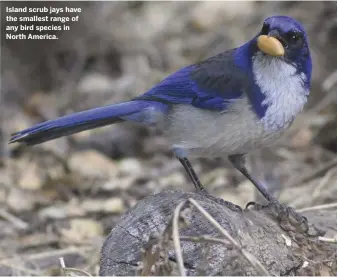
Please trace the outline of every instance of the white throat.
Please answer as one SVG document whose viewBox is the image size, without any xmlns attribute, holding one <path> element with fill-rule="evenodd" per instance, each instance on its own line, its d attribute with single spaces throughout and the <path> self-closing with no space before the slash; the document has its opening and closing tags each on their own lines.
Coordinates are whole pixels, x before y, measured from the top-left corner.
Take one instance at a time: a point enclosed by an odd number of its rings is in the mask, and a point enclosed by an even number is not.
<svg viewBox="0 0 338 277">
<path fill-rule="evenodd" d="M 264 55 L 259 53 L 253 57 L 253 70 L 254 78 L 257 84 L 266 98 L 262 103 L 268 107 L 264 116 L 261 120 L 264 126 L 267 131 L 276 131 L 288 127 L 298 113 L 302 111 L 303 107 L 307 101 L 307 97 L 309 93 L 307 89 L 303 87 L 304 80 L 306 80 L 306 76 L 304 73 L 298 74 L 295 67 L 277 58 Z"/>
</svg>

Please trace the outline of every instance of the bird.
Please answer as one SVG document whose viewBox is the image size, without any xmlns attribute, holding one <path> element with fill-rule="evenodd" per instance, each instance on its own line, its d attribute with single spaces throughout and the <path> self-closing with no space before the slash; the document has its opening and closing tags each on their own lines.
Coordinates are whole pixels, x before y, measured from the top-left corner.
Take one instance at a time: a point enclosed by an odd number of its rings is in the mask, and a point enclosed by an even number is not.
<svg viewBox="0 0 338 277">
<path fill-rule="evenodd" d="M 250 180 L 270 203 L 279 203 L 276 198 L 269 194 L 266 188 L 250 174 L 245 165 L 245 154 L 269 145 L 279 138 L 290 126 L 295 118 L 302 110 L 308 99 L 311 84 L 312 62 L 308 40 L 304 27 L 292 17 L 277 15 L 265 19 L 261 28 L 251 40 L 236 48 L 225 51 L 194 64 L 185 66 L 162 80 L 143 94 L 128 101 L 71 114 L 41 123 L 13 134 L 9 143 L 19 142 L 29 145 L 35 145 L 54 139 L 90 129 L 125 121 L 130 121 L 162 129 L 175 155 L 184 168 L 198 192 L 206 192 L 191 164 L 190 158 L 201 157 L 212 158 L 227 157 L 234 167 Z M 297 213 L 296 218 L 305 221 Z"/>
</svg>

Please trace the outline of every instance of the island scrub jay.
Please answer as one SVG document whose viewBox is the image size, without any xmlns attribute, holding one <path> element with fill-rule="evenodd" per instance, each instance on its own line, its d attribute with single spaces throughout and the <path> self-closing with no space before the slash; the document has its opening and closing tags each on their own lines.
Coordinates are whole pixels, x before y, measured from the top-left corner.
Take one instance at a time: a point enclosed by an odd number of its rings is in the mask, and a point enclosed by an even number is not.
<svg viewBox="0 0 338 277">
<path fill-rule="evenodd" d="M 169 140 L 177 159 L 181 162 L 198 191 L 206 193 L 187 157 L 217 157 L 228 156 L 232 164 L 253 183 L 266 199 L 281 211 L 287 210 L 287 214 L 290 218 L 290 209 L 278 203 L 257 180 L 250 175 L 244 164 L 244 154 L 248 152 L 268 145 L 279 137 L 290 125 L 307 101 L 310 86 L 312 65 L 306 34 L 301 24 L 292 18 L 285 16 L 273 16 L 266 19 L 259 33 L 242 46 L 227 51 L 192 65 L 187 66 L 170 75 L 145 93 L 129 101 L 67 115 L 53 120 L 43 122 L 25 130 L 13 134 L 10 143 L 19 142 L 32 145 L 93 128 L 124 121 L 132 121 L 151 126 L 156 125 L 163 129 Z M 291 209 L 293 217 L 302 224 L 307 220 Z"/>
</svg>

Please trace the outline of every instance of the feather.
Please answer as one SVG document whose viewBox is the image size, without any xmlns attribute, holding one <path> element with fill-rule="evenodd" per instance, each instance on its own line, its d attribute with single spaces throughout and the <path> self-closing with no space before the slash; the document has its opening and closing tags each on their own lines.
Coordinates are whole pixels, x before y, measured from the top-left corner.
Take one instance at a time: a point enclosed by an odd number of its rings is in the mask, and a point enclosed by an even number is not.
<svg viewBox="0 0 338 277">
<path fill-rule="evenodd" d="M 144 94 L 136 99 L 143 99 L 157 101 L 169 104 L 185 104 L 194 106 L 203 109 L 223 111 L 237 99 L 241 98 L 242 94 L 247 88 L 253 84 L 253 80 L 249 68 L 241 65 L 250 64 L 249 55 L 242 55 L 240 47 L 222 53 L 198 63 L 184 68 L 174 73 L 166 78 L 160 83 Z M 244 62 L 243 59 L 249 60 Z"/>
<path fill-rule="evenodd" d="M 166 111 L 167 107 L 160 103 L 149 101 L 127 101 L 129 102 L 120 103 L 88 110 L 68 115 L 52 120 L 40 123 L 32 127 L 16 133 L 11 136 L 10 143 L 18 142 L 22 142 L 28 145 L 34 145 L 60 137 L 103 126 L 126 120 L 136 121 L 140 123 L 152 124 L 155 119 L 153 115 Z"/>
</svg>

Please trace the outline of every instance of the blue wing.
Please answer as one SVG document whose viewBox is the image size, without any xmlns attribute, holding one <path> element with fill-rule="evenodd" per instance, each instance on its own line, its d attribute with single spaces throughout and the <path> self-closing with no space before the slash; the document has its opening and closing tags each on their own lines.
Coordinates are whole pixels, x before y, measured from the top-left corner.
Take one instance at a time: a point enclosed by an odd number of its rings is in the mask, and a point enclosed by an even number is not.
<svg viewBox="0 0 338 277">
<path fill-rule="evenodd" d="M 144 99 L 157 101 L 169 104 L 189 104 L 199 108 L 213 110 L 225 110 L 231 103 L 240 98 L 248 85 L 252 83 L 248 69 L 246 65 L 248 62 L 242 59 L 249 59 L 246 55 L 242 55 L 237 49 L 233 49 L 215 56 L 196 64 L 188 66 L 172 74 L 137 99 Z"/>
</svg>

